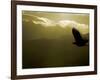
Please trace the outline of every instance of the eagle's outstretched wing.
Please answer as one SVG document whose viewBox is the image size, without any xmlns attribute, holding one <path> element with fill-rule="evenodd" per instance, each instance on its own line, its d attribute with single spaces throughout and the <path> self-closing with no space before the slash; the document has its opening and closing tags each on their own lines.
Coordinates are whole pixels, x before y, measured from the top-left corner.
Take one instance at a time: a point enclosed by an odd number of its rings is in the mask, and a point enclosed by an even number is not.
<svg viewBox="0 0 100 80">
<path fill-rule="evenodd" d="M 73 28 L 72 31 L 72 33 L 74 37 L 76 43 L 79 43 L 83 41 L 83 39 L 80 33 L 77 29 Z"/>
</svg>

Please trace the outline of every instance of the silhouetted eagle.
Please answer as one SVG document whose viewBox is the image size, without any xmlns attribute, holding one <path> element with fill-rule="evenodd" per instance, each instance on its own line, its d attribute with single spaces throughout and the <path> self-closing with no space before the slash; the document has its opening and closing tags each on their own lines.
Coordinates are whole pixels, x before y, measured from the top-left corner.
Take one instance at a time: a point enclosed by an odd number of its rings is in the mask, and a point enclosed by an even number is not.
<svg viewBox="0 0 100 80">
<path fill-rule="evenodd" d="M 74 37 L 75 40 L 74 44 L 76 44 L 78 46 L 82 46 L 87 45 L 85 44 L 89 41 L 87 39 L 83 39 L 80 33 L 77 29 L 73 28 L 72 29 L 72 33 Z"/>
</svg>

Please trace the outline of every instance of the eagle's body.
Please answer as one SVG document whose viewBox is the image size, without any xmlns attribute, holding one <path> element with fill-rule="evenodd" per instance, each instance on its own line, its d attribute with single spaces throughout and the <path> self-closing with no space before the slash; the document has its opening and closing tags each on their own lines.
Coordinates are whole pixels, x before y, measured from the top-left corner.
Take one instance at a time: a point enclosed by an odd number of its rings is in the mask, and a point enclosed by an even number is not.
<svg viewBox="0 0 100 80">
<path fill-rule="evenodd" d="M 87 45 L 85 44 L 89 41 L 87 39 L 83 39 L 81 35 L 77 29 L 73 28 L 72 30 L 72 34 L 73 34 L 75 40 L 74 44 L 76 44 L 78 46 L 82 46 Z"/>
</svg>

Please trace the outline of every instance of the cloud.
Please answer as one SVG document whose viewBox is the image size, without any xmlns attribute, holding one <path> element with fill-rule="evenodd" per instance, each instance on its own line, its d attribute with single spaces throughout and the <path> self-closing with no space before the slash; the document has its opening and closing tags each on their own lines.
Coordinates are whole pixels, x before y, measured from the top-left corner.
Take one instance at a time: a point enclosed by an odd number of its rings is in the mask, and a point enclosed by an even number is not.
<svg viewBox="0 0 100 80">
<path fill-rule="evenodd" d="M 75 21 L 71 20 L 63 20 L 57 21 L 51 20 L 47 18 L 42 17 L 38 17 L 34 16 L 38 19 L 38 21 L 32 20 L 32 22 L 36 24 L 40 24 L 48 27 L 49 25 L 49 27 L 52 26 L 58 25 L 64 28 L 68 26 L 72 27 L 76 27 L 83 26 L 83 28 L 87 28 L 89 26 L 85 24 L 81 24 Z"/>
<path fill-rule="evenodd" d="M 68 20 L 61 20 L 59 21 L 58 21 L 57 25 L 58 25 L 64 28 L 68 26 L 71 27 L 76 27 L 78 23 L 74 21 Z"/>
<path fill-rule="evenodd" d="M 32 20 L 32 22 L 36 24 L 40 24 L 45 27 L 55 26 L 55 24 L 52 20 L 42 17 L 38 17 L 36 18 L 40 21 L 36 21 Z"/>
<path fill-rule="evenodd" d="M 29 20 L 28 19 L 24 19 L 21 21 L 29 22 Z"/>
<path fill-rule="evenodd" d="M 84 35 L 87 31 L 88 33 L 88 27 L 89 29 L 88 25 L 79 23 L 75 21 L 71 20 L 62 20 L 56 21 L 48 19 L 48 18 L 36 16 L 33 15 L 23 14 L 28 16 L 31 17 L 31 21 L 35 24 L 39 24 L 45 27 L 52 27 L 59 26 L 63 28 L 69 27 L 73 28 L 73 27 L 77 29 L 83 33 Z M 29 21 L 27 19 L 23 19 L 25 21 Z"/>
</svg>

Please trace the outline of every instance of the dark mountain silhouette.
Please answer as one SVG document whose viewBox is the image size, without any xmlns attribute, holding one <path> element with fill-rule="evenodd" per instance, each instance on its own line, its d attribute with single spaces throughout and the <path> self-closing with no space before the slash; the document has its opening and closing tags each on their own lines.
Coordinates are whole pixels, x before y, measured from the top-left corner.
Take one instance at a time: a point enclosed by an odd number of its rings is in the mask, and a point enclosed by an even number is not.
<svg viewBox="0 0 100 80">
<path fill-rule="evenodd" d="M 86 44 L 88 41 L 88 39 L 83 39 L 80 33 L 77 29 L 73 28 L 72 29 L 72 33 L 74 37 L 75 41 L 74 44 L 76 44 L 78 46 L 82 46 L 86 45 Z"/>
</svg>

